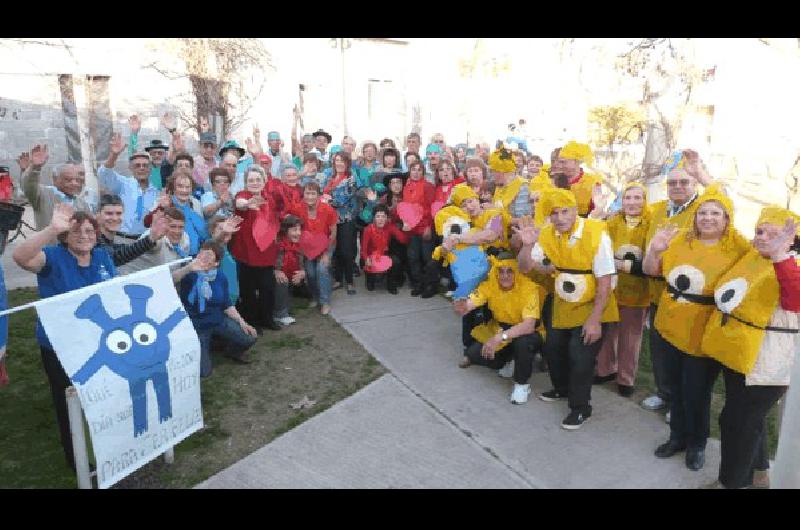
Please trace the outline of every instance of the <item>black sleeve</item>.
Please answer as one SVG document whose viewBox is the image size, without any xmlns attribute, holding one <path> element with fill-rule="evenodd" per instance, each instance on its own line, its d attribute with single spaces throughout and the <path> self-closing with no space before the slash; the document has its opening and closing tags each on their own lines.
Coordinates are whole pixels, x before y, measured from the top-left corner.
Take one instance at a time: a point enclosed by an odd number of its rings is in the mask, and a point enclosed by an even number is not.
<svg viewBox="0 0 800 530">
<path fill-rule="evenodd" d="M 166 185 L 166 179 L 172 175 L 174 169 L 172 165 L 167 161 L 165 156 L 160 169 L 160 173 L 162 178 L 162 185 Z"/>
<path fill-rule="evenodd" d="M 144 237 L 130 244 L 115 244 L 112 246 L 111 255 L 115 266 L 121 266 L 135 259 L 155 247 L 156 243 L 152 241 L 149 237 Z"/>
</svg>

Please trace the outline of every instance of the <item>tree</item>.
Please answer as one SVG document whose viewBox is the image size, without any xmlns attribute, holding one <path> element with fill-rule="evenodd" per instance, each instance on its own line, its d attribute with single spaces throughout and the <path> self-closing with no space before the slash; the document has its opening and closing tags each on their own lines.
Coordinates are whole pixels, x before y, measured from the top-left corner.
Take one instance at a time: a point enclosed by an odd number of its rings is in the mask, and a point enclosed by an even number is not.
<svg viewBox="0 0 800 530">
<path fill-rule="evenodd" d="M 607 147 L 612 158 L 614 155 L 614 146 L 620 144 L 629 144 L 640 139 L 644 131 L 646 124 L 644 113 L 639 106 L 627 104 L 619 104 L 608 106 L 601 106 L 590 109 L 588 118 L 590 126 L 590 143 L 598 147 Z"/>
<path fill-rule="evenodd" d="M 177 114 L 187 127 L 200 131 L 201 117 L 207 118 L 214 130 L 215 117 L 219 117 L 221 129 L 214 132 L 226 138 L 245 121 L 250 110 L 262 91 L 267 79 L 265 72 L 274 70 L 269 53 L 258 38 L 229 38 L 221 39 L 199 38 L 174 39 L 173 56 L 179 59 L 180 67 L 176 64 L 166 66 L 160 60 L 147 65 L 169 79 L 189 78 L 191 93 L 183 100 L 184 106 L 177 109 Z"/>
</svg>

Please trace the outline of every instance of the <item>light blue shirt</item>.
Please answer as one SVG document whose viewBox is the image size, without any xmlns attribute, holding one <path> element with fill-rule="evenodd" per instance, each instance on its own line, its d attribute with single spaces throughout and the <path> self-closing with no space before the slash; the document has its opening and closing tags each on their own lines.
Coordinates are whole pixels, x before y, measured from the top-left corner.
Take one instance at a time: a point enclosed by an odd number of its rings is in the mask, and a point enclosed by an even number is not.
<svg viewBox="0 0 800 530">
<path fill-rule="evenodd" d="M 159 196 L 160 191 L 148 183 L 148 188 L 143 191 L 135 178 L 121 175 L 114 170 L 101 165 L 97 174 L 100 185 L 105 188 L 111 193 L 119 195 L 123 203 L 123 217 L 120 232 L 132 235 L 141 235 L 145 230 L 143 222 L 144 215 L 151 211 Z M 141 218 L 137 218 L 137 204 L 139 197 L 143 198 Z"/>
<path fill-rule="evenodd" d="M 206 191 L 201 197 L 200 201 L 203 209 L 207 206 L 217 202 L 218 198 L 215 192 L 211 191 Z M 224 205 L 218 209 L 210 216 L 205 216 L 206 218 L 210 218 L 217 216 L 230 217 L 234 213 L 232 208 L 233 204 L 229 205 Z"/>
<path fill-rule="evenodd" d="M 244 158 L 240 159 L 237 163 L 236 176 L 230 187 L 230 193 L 234 196 L 240 191 L 244 190 L 245 186 L 244 177 L 245 172 L 249 167 L 253 165 L 254 161 L 251 156 L 248 155 Z"/>
</svg>

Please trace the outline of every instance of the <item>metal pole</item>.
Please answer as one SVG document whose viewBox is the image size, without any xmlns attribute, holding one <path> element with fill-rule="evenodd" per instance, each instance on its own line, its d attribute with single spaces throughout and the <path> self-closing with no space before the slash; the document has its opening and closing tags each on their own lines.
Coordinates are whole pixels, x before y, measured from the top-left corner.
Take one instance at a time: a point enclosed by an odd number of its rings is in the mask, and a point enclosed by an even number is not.
<svg viewBox="0 0 800 530">
<path fill-rule="evenodd" d="M 342 38 L 338 40 L 341 48 L 341 67 L 342 73 L 341 77 L 342 81 L 342 101 L 343 123 L 344 135 L 347 136 L 349 135 L 347 124 L 346 103 L 346 92 L 345 69 L 345 46 L 350 44 L 346 44 L 346 39 Z"/>
<path fill-rule="evenodd" d="M 175 459 L 174 454 L 174 447 L 170 447 L 168 450 L 163 453 L 164 460 L 166 464 L 173 464 Z"/>
<path fill-rule="evenodd" d="M 76 390 L 72 385 L 65 390 L 68 409 L 68 414 L 74 455 L 78 485 L 78 489 L 92 489 L 91 479 L 87 448 L 84 431 L 83 422 L 83 416 L 80 401 Z"/>
</svg>

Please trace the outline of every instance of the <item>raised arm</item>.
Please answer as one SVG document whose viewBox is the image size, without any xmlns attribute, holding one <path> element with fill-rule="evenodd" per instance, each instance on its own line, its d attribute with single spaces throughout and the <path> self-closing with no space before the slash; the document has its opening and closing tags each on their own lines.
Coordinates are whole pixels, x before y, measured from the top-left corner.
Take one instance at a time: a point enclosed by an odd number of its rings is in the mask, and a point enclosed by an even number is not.
<svg viewBox="0 0 800 530">
<path fill-rule="evenodd" d="M 41 145 L 36 144 L 33 148 L 29 156 L 24 157 L 25 161 L 29 163 L 28 169 L 23 174 L 21 178 L 22 182 L 23 191 L 26 197 L 34 208 L 38 208 L 40 196 L 39 190 L 41 173 L 43 166 L 47 163 L 49 156 L 47 144 Z"/>
<path fill-rule="evenodd" d="M 59 234 L 70 229 L 73 222 L 71 218 L 74 212 L 73 208 L 67 204 L 61 203 L 55 207 L 50 224 L 44 229 L 32 235 L 15 248 L 12 256 L 16 264 L 26 270 L 35 274 L 40 272 L 46 263 L 46 256 L 42 248 L 55 242 Z"/>
<path fill-rule="evenodd" d="M 642 267 L 644 274 L 651 276 L 662 276 L 662 254 L 668 247 L 673 238 L 678 234 L 679 230 L 676 226 L 670 225 L 658 230 L 652 239 L 646 252 Z"/>
</svg>

